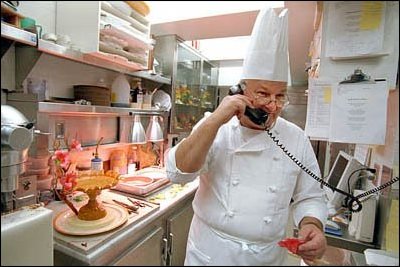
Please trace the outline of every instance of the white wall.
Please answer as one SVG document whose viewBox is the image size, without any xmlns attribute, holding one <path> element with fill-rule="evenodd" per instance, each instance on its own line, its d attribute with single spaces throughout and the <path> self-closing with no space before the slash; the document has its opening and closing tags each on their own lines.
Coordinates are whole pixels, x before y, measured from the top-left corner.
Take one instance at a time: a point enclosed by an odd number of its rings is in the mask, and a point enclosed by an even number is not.
<svg viewBox="0 0 400 267">
<path fill-rule="evenodd" d="M 50 97 L 56 97 L 73 98 L 73 85 L 96 85 L 101 77 L 109 87 L 111 85 L 114 79 L 118 74 L 117 72 L 111 71 L 72 61 L 66 60 L 49 55 L 43 54 L 40 58 L 27 77 L 41 78 L 47 80 L 47 83 Z M 130 80 L 129 76 L 126 77 Z"/>
<path fill-rule="evenodd" d="M 19 1 L 18 12 L 25 16 L 35 19 L 37 24 L 42 26 L 43 30 L 42 34 L 45 33 L 55 33 L 55 29 L 56 23 L 55 21 L 56 17 L 56 1 Z"/>
<path fill-rule="evenodd" d="M 3 56 L 1 59 L 1 88 L 3 89 L 7 89 L 11 91 L 15 90 L 15 47 L 12 45 L 8 50 Z M 1 104 L 6 104 L 6 95 L 2 90 L 1 95 Z"/>
</svg>

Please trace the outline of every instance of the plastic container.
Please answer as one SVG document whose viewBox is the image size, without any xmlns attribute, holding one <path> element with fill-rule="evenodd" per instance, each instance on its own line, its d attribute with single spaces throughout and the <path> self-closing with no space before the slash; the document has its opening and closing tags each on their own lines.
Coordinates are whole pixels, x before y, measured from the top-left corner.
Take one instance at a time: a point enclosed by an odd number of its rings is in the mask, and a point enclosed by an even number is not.
<svg viewBox="0 0 400 267">
<path fill-rule="evenodd" d="M 113 151 L 110 157 L 110 169 L 121 174 L 126 174 L 127 172 L 127 158 L 126 154 L 124 150 L 117 150 Z"/>
<path fill-rule="evenodd" d="M 50 167 L 45 167 L 47 168 L 39 169 L 33 169 L 29 168 L 26 172 L 26 175 L 45 175 L 49 174 L 49 171 Z"/>
<path fill-rule="evenodd" d="M 128 81 L 124 74 L 119 74 L 115 79 L 112 84 L 111 89 L 112 87 L 111 96 L 111 106 L 129 107 L 130 105 L 129 98 L 130 100 L 130 86 Z"/>
<path fill-rule="evenodd" d="M 37 78 L 28 78 L 27 81 L 27 92 L 32 94 L 36 94 L 37 96 L 38 101 L 43 101 L 47 99 L 48 99 L 47 85 L 47 81 L 43 79 Z"/>
<path fill-rule="evenodd" d="M 143 103 L 142 108 L 145 109 L 151 109 L 152 105 L 152 94 L 150 94 L 147 90 L 143 97 Z"/>
<path fill-rule="evenodd" d="M 28 164 L 30 169 L 43 169 L 49 167 L 49 160 L 50 156 L 45 156 L 43 157 L 29 157 L 28 160 Z"/>
</svg>

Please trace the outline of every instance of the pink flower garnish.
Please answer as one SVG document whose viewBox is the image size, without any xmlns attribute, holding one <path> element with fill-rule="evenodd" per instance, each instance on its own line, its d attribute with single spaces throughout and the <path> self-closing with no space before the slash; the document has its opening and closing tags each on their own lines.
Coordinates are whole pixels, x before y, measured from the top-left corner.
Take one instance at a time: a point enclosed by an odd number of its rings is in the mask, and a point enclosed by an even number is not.
<svg viewBox="0 0 400 267">
<path fill-rule="evenodd" d="M 71 143 L 70 150 L 73 151 L 81 151 L 83 150 L 81 146 L 81 144 L 78 140 L 74 139 L 73 138 Z"/>
<path fill-rule="evenodd" d="M 72 173 L 68 173 L 64 176 L 60 178 L 60 183 L 62 184 L 63 188 L 65 191 L 69 191 L 73 189 L 74 186 L 76 186 L 77 182 L 76 183 L 77 175 L 75 172 L 70 172 Z"/>
<path fill-rule="evenodd" d="M 69 165 L 69 155 L 68 151 L 64 151 L 58 150 L 56 152 L 55 150 L 54 156 L 51 158 L 57 163 L 55 164 L 59 164 L 62 168 L 67 168 Z"/>
</svg>

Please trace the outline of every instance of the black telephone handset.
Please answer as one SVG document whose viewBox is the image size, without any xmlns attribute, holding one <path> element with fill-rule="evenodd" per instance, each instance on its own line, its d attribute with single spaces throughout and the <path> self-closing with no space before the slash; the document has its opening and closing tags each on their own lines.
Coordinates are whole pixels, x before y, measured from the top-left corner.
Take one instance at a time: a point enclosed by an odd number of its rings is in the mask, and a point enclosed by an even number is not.
<svg viewBox="0 0 400 267">
<path fill-rule="evenodd" d="M 261 109 L 254 109 L 247 106 L 246 107 L 245 112 L 244 114 L 253 122 L 258 125 L 264 125 L 268 118 L 268 113 Z M 237 84 L 239 85 L 235 85 L 230 88 L 229 95 L 243 94 L 243 89 L 241 84 Z"/>
</svg>

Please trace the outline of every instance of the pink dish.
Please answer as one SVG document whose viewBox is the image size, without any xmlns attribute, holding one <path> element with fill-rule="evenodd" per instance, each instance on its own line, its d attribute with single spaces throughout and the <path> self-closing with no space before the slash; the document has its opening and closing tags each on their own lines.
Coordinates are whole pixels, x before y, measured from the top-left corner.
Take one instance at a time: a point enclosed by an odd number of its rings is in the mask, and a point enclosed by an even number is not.
<svg viewBox="0 0 400 267">
<path fill-rule="evenodd" d="M 154 182 L 154 179 L 149 177 L 143 176 L 123 176 L 120 182 L 119 183 L 127 185 L 136 186 L 145 186 L 150 184 Z"/>
</svg>

